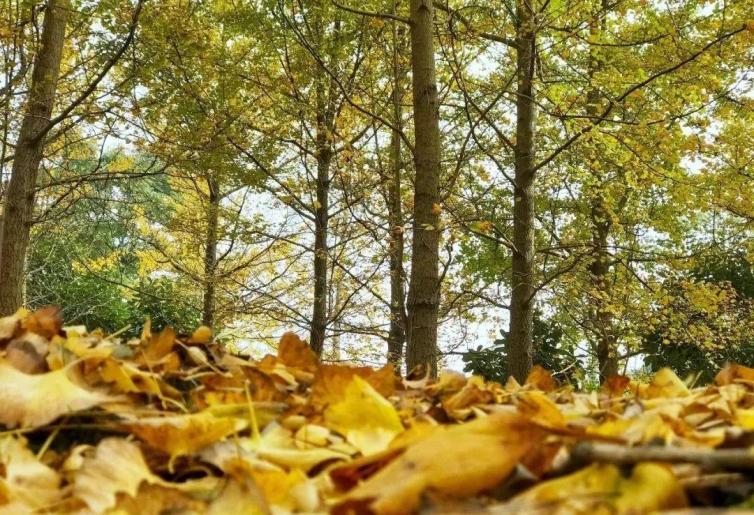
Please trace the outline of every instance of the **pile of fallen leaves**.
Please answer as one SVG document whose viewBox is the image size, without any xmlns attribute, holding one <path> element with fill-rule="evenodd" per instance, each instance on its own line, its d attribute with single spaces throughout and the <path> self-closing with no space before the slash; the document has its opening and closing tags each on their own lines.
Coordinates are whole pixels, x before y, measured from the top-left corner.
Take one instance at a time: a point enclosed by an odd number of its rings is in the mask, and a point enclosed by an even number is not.
<svg viewBox="0 0 754 515">
<path fill-rule="evenodd" d="M 56 310 L 50 308 L 0 319 L 0 487 L 0 513 L 216 513 L 221 514 L 313 512 L 354 513 L 633 513 L 684 509 L 694 506 L 748 506 L 754 485 L 754 369 L 731 365 L 719 373 L 715 385 L 691 389 L 669 370 L 662 370 L 646 385 L 621 377 L 610 378 L 600 391 L 581 393 L 557 384 L 547 371 L 536 367 L 523 386 L 511 380 L 505 386 L 449 371 L 435 380 L 401 380 L 390 366 L 378 369 L 319 363 L 304 342 L 290 332 L 282 337 L 277 354 L 254 362 L 225 353 L 203 326 L 189 336 L 176 335 L 170 328 L 154 334 L 147 325 L 140 338 L 126 341 L 81 327 L 63 327 Z"/>
</svg>

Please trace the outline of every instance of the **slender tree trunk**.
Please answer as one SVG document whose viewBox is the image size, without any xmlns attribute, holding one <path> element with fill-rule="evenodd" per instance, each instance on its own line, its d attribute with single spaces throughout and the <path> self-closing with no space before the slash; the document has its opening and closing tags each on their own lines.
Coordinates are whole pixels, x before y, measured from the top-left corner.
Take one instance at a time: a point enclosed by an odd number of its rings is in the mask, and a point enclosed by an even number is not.
<svg viewBox="0 0 754 515">
<path fill-rule="evenodd" d="M 594 288 L 597 293 L 596 298 L 590 300 L 592 307 L 590 314 L 592 325 L 597 335 L 597 355 L 601 382 L 612 375 L 618 375 L 617 342 L 613 315 L 608 308 L 610 295 L 609 284 L 610 263 L 611 257 L 607 247 L 612 224 L 610 214 L 605 202 L 605 197 L 602 191 L 604 177 L 596 177 L 597 191 L 591 201 L 591 213 L 593 250 L 592 261 L 589 267 L 590 276 Z M 599 116 L 600 93 L 596 85 L 592 82 L 596 73 L 601 69 L 601 63 L 598 53 L 598 48 L 593 46 L 590 50 L 588 75 L 591 83 L 587 96 L 587 113 L 591 116 Z M 600 33 L 606 31 L 606 20 L 608 5 L 607 0 L 598 0 L 595 12 L 595 19 L 590 28 L 591 40 L 598 40 Z"/>
<path fill-rule="evenodd" d="M 29 242 L 35 202 L 35 191 L 38 171 L 42 157 L 45 143 L 44 132 L 52 113 L 63 51 L 68 4 L 66 0 L 49 0 L 45 14 L 40 47 L 33 69 L 31 87 L 27 101 L 26 112 L 19 134 L 11 175 L 5 200 L 2 234 L 0 238 L 0 315 L 11 314 L 22 305 L 26 254 Z"/>
<path fill-rule="evenodd" d="M 390 327 L 388 339 L 388 362 L 393 363 L 399 372 L 403 356 L 403 349 L 406 336 L 406 327 L 407 317 L 405 307 L 404 269 L 403 267 L 404 251 L 403 217 L 401 197 L 403 165 L 401 155 L 401 137 L 399 133 L 402 127 L 402 102 L 403 90 L 402 86 L 403 74 L 399 59 L 399 50 L 400 36 L 397 23 L 393 21 L 393 60 L 392 64 L 393 84 L 392 102 L 393 112 L 393 123 L 395 127 L 391 134 L 390 149 L 390 159 L 391 175 L 388 187 L 388 214 L 391 231 L 390 251 Z M 395 14 L 395 1 L 392 9 Z"/>
<path fill-rule="evenodd" d="M 316 161 L 317 168 L 316 189 L 314 259 L 314 297 L 310 336 L 310 346 L 317 355 L 321 355 L 324 347 L 324 342 L 327 325 L 328 301 L 328 240 L 330 172 L 333 157 L 332 138 L 332 103 L 325 92 L 324 77 L 320 77 L 317 86 L 317 122 L 316 145 L 317 150 Z"/>
<path fill-rule="evenodd" d="M 310 347 L 318 356 L 322 355 L 328 322 L 328 298 L 329 294 L 328 267 L 329 250 L 328 243 L 329 215 L 329 194 L 331 182 L 331 166 L 334 155 L 333 138 L 335 127 L 336 96 L 337 86 L 331 77 L 328 81 L 323 70 L 319 69 L 315 83 L 316 123 L 315 143 L 316 147 L 316 203 L 314 211 L 315 232 L 314 251 L 314 294 L 310 336 Z M 320 39 L 317 45 L 320 49 L 324 47 L 325 25 L 321 15 L 325 2 L 321 1 L 319 5 L 320 11 L 315 17 L 313 24 Z M 337 38 L 340 31 L 340 22 L 336 19 L 333 25 L 334 29 L 331 38 Z M 335 70 L 334 56 L 330 55 L 330 66 Z"/>
<path fill-rule="evenodd" d="M 608 308 L 610 294 L 608 277 L 610 270 L 610 263 L 611 257 L 608 251 L 608 238 L 612 224 L 602 196 L 598 196 L 593 202 L 591 213 L 593 238 L 593 259 L 589 268 L 594 288 L 597 293 L 597 298 L 593 300 L 594 304 L 591 315 L 592 323 L 597 334 L 597 352 L 601 382 L 610 376 L 618 374 L 617 341 L 615 332 L 613 315 Z"/>
<path fill-rule="evenodd" d="M 512 258 L 512 291 L 508 345 L 507 349 L 509 373 L 522 383 L 531 369 L 533 345 L 534 277 L 534 135 L 535 109 L 533 82 L 536 61 L 535 48 L 535 17 L 529 1 L 517 0 L 517 78 L 515 166 L 513 239 L 515 247 Z"/>
<path fill-rule="evenodd" d="M 328 141 L 329 137 L 323 127 L 317 136 L 318 144 L 317 161 L 316 196 L 317 203 L 315 211 L 314 271 L 314 295 L 313 312 L 311 325 L 310 346 L 319 356 L 323 352 L 327 320 L 328 276 L 327 270 L 328 266 L 328 238 L 330 169 L 332 158 L 332 150 Z"/>
<path fill-rule="evenodd" d="M 218 226 L 220 197 L 217 182 L 214 178 L 207 178 L 207 184 L 209 192 L 208 198 L 207 227 L 205 246 L 204 267 L 204 282 L 202 321 L 203 325 L 213 329 L 215 324 L 216 296 L 217 242 L 218 244 Z"/>
<path fill-rule="evenodd" d="M 438 276 L 439 217 L 440 140 L 438 94 L 436 82 L 433 42 L 433 0 L 410 0 L 412 85 L 415 133 L 415 182 L 412 261 L 408 299 L 408 328 L 407 366 L 409 370 L 421 365 L 433 376 L 437 371 L 437 336 L 440 293 Z"/>
</svg>

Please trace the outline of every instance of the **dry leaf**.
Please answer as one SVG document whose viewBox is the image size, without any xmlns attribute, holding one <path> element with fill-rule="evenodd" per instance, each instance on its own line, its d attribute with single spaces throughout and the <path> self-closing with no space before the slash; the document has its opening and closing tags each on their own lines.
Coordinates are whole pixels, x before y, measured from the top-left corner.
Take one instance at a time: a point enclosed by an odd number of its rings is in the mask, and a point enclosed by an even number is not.
<svg viewBox="0 0 754 515">
<path fill-rule="evenodd" d="M 86 409 L 115 400 L 104 393 L 84 389 L 69 378 L 67 368 L 43 374 L 31 375 L 23 373 L 4 361 L 0 361 L 0 423 L 10 427 L 37 427 L 51 422 L 62 415 Z"/>
<path fill-rule="evenodd" d="M 172 458 L 193 453 L 243 429 L 247 425 L 247 421 L 236 418 L 226 417 L 218 417 L 207 411 L 198 413 L 163 417 L 141 418 L 126 425 L 134 434 L 153 447 L 169 454 Z"/>
<path fill-rule="evenodd" d="M 377 370 L 367 367 L 356 367 L 341 365 L 320 365 L 315 376 L 310 397 L 310 404 L 319 407 L 323 407 L 341 400 L 345 391 L 355 376 L 362 378 L 384 397 L 388 397 L 396 391 L 396 378 L 394 368 L 391 363 Z"/>
<path fill-rule="evenodd" d="M 499 511 L 538 514 L 569 514 L 578 513 L 617 514 L 649 513 L 665 509 L 684 508 L 687 504 L 684 493 L 669 467 L 652 463 L 643 463 L 636 466 L 629 477 L 624 477 L 616 466 L 609 464 L 595 464 L 567 476 L 547 481 L 535 486 L 515 498 L 507 505 L 501 506 Z"/>
<path fill-rule="evenodd" d="M 287 332 L 281 337 L 278 348 L 278 360 L 287 366 L 301 369 L 310 372 L 316 371 L 318 364 L 318 360 L 316 355 L 305 342 L 300 339 L 295 333 Z"/>
<path fill-rule="evenodd" d="M 29 513 L 53 506 L 62 496 L 60 488 L 61 479 L 56 471 L 41 463 L 27 447 L 23 439 L 8 436 L 0 439 L 0 512 L 9 513 Z"/>
<path fill-rule="evenodd" d="M 76 470 L 73 475 L 73 495 L 82 501 L 95 513 L 102 513 L 116 504 L 116 497 L 119 492 L 135 497 L 142 483 L 155 484 L 163 484 L 162 480 L 150 471 L 138 446 L 134 443 L 121 438 L 106 438 L 99 443 L 92 455 L 83 459 L 80 469 Z"/>
<path fill-rule="evenodd" d="M 554 391 L 557 387 L 557 383 L 548 370 L 538 365 L 533 366 L 526 379 L 525 384 L 546 392 Z"/>
<path fill-rule="evenodd" d="M 441 496 L 458 497 L 473 495 L 493 487 L 508 476 L 523 456 L 542 439 L 542 433 L 516 413 L 498 413 L 458 426 L 442 427 L 407 448 L 405 452 L 367 480 L 350 491 L 339 503 L 335 513 L 348 513 L 352 509 L 368 509 L 377 514 L 403 514 L 412 512 L 418 507 L 422 494 L 428 491 Z"/>
<path fill-rule="evenodd" d="M 404 429 L 399 416 L 392 404 L 379 394 L 369 383 L 358 376 L 354 376 L 351 382 L 346 389 L 342 400 L 329 406 L 325 412 L 324 418 L 326 425 L 344 435 L 350 443 L 365 455 L 381 452 L 386 449 L 390 442 Z"/>
</svg>

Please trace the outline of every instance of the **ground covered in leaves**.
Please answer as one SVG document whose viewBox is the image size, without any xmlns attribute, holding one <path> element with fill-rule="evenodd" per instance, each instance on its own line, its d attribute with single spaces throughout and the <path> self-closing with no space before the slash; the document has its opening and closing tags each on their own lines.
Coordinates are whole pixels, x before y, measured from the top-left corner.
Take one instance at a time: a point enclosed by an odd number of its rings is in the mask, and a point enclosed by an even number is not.
<svg viewBox="0 0 754 515">
<path fill-rule="evenodd" d="M 743 511 L 754 496 L 754 369 L 732 365 L 719 372 L 714 385 L 690 389 L 669 370 L 661 370 L 647 385 L 621 377 L 612 377 L 600 391 L 582 393 L 556 384 L 548 372 L 536 367 L 524 385 L 492 383 L 450 372 L 435 380 L 400 380 L 390 366 L 381 369 L 319 364 L 304 342 L 290 332 L 281 339 L 277 354 L 254 362 L 227 354 L 213 342 L 207 327 L 182 337 L 169 329 L 153 334 L 148 325 L 140 338 L 129 341 L 76 327 L 64 327 L 52 308 L 0 319 L 0 507 L 0 513 L 216 513 L 220 514 L 313 513 L 602 513 L 687 512 L 694 507 L 729 507 Z"/>
</svg>

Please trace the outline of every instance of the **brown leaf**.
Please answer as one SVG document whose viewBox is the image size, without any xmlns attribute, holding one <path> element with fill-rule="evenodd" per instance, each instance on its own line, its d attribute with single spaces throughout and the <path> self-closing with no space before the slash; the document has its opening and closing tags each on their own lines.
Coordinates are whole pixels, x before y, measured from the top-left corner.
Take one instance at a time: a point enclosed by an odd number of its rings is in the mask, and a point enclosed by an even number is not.
<svg viewBox="0 0 754 515">
<path fill-rule="evenodd" d="M 49 339 L 60 333 L 63 323 L 60 308 L 53 306 L 47 306 L 39 309 L 23 320 L 22 325 L 25 329 Z"/>
<path fill-rule="evenodd" d="M 390 397 L 395 391 L 397 381 L 392 363 L 377 370 L 367 367 L 354 367 L 342 365 L 321 365 L 317 370 L 311 392 L 310 403 L 315 406 L 321 407 L 338 402 L 343 399 L 344 393 L 353 380 L 354 376 L 362 378 L 384 397 Z"/>
<path fill-rule="evenodd" d="M 732 384 L 738 380 L 741 381 L 754 382 L 754 368 L 751 368 L 736 364 L 727 364 L 723 369 L 719 371 L 715 378 L 715 383 L 720 386 Z"/>
<path fill-rule="evenodd" d="M 298 368 L 309 372 L 313 372 L 317 369 L 318 363 L 318 359 L 316 355 L 309 347 L 306 342 L 302 341 L 295 333 L 287 332 L 281 337 L 278 348 L 278 359 L 287 366 Z"/>
<path fill-rule="evenodd" d="M 601 388 L 603 392 L 612 397 L 623 395 L 623 394 L 630 385 L 630 380 L 628 377 L 621 375 L 614 375 L 607 378 Z"/>
<path fill-rule="evenodd" d="M 6 360 L 16 368 L 21 371 L 28 374 L 37 374 L 47 371 L 47 364 L 46 360 L 50 347 L 48 340 L 41 335 L 27 331 L 20 336 L 9 342 L 6 348 Z"/>
<path fill-rule="evenodd" d="M 539 365 L 535 365 L 529 373 L 526 379 L 525 384 L 541 390 L 545 392 L 549 392 L 553 391 L 557 388 L 557 384 L 551 373 Z"/>
</svg>

